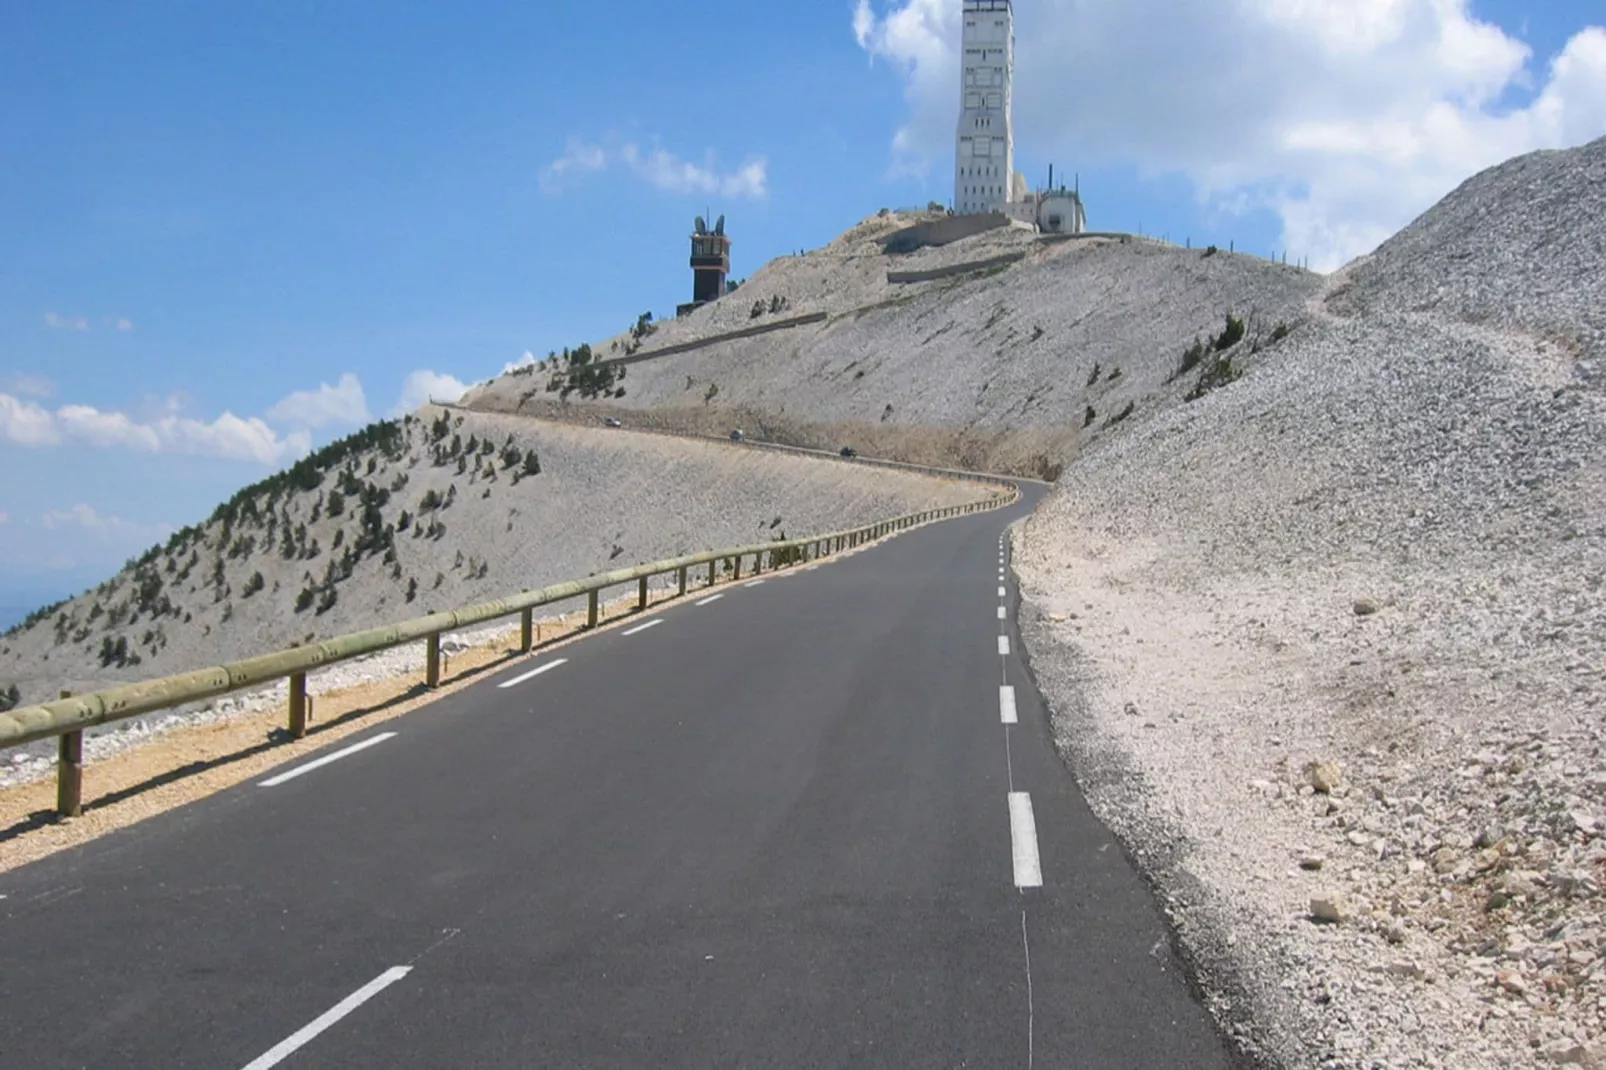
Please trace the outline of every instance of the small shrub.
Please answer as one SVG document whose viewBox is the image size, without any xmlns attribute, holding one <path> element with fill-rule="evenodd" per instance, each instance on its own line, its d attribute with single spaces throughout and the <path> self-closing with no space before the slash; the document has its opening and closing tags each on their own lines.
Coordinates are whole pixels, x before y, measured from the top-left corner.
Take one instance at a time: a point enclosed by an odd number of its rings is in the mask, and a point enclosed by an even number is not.
<svg viewBox="0 0 1606 1070">
<path fill-rule="evenodd" d="M 1096 411 L 1090 403 L 1085 409 L 1085 414 L 1083 428 L 1086 428 L 1092 425 L 1096 419 L 1097 415 Z"/>
<path fill-rule="evenodd" d="M 434 511 L 440 507 L 442 503 L 441 495 L 436 490 L 430 489 L 423 497 L 420 503 L 419 508 L 420 513 L 426 513 Z"/>
<path fill-rule="evenodd" d="M 1114 382 L 1118 380 L 1122 377 L 1122 371 L 1119 367 L 1115 367 L 1111 372 L 1107 380 L 1109 382 Z"/>
<path fill-rule="evenodd" d="M 16 684 L 12 684 L 0 692 L 0 712 L 7 712 L 17 707 L 21 701 L 20 691 Z"/>
<path fill-rule="evenodd" d="M 1289 335 L 1290 329 L 1286 323 L 1279 323 L 1270 334 L 1270 341 L 1274 344 L 1280 342 Z"/>
<path fill-rule="evenodd" d="M 1102 365 L 1096 361 L 1089 374 L 1086 385 L 1090 387 L 1094 386 L 1099 380 L 1102 374 Z"/>
<path fill-rule="evenodd" d="M 1113 426 L 1123 421 L 1131 415 L 1135 410 L 1135 402 L 1129 401 L 1124 408 L 1107 422 L 1106 426 Z"/>
<path fill-rule="evenodd" d="M 255 594 L 263 590 L 265 586 L 265 582 L 264 578 L 260 572 L 254 572 L 247 582 L 242 593 L 242 598 L 249 598 Z"/>
<path fill-rule="evenodd" d="M 1218 247 L 1212 244 L 1207 247 L 1202 256 L 1202 259 L 1208 259 L 1218 254 Z"/>
<path fill-rule="evenodd" d="M 706 404 L 710 403 L 719 393 L 719 388 L 717 384 L 711 382 L 704 394 L 703 399 Z"/>
<path fill-rule="evenodd" d="M 317 595 L 316 587 L 308 587 L 302 589 L 298 594 L 294 604 L 294 612 L 301 613 L 312 607 Z"/>
<path fill-rule="evenodd" d="M 1215 339 L 1214 348 L 1216 352 L 1223 352 L 1239 342 L 1246 336 L 1246 326 L 1244 321 L 1228 313 L 1226 319 L 1226 326 L 1222 334 Z"/>
<path fill-rule="evenodd" d="M 335 586 L 331 584 L 325 587 L 318 601 L 316 615 L 320 616 L 332 609 L 337 602 L 338 596 Z"/>
<path fill-rule="evenodd" d="M 418 585 L 416 578 L 410 578 L 406 589 L 405 600 L 408 604 L 415 600 L 417 595 Z"/>
</svg>

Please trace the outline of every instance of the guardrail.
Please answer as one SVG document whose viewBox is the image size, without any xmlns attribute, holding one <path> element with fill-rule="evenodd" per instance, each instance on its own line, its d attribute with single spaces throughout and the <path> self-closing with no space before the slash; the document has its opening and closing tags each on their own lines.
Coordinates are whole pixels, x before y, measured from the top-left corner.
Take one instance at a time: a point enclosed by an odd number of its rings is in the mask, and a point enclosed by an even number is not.
<svg viewBox="0 0 1606 1070">
<path fill-rule="evenodd" d="M 677 598 L 686 594 L 693 570 L 707 566 L 709 587 L 718 582 L 718 567 L 725 562 L 733 580 L 741 579 L 743 562 L 751 556 L 755 575 L 763 573 L 766 555 L 772 570 L 827 557 L 925 523 L 1000 508 L 1019 500 L 1019 488 L 1012 482 L 998 481 L 1011 491 L 982 501 L 920 512 L 835 533 L 704 553 L 615 571 L 453 611 L 438 613 L 313 644 L 162 678 L 20 708 L 0 715 L 0 750 L 58 736 L 57 813 L 74 818 L 82 813 L 82 743 L 84 730 L 288 678 L 288 728 L 291 738 L 302 739 L 307 733 L 307 672 L 421 640 L 426 644 L 425 685 L 432 690 L 440 685 L 441 638 L 444 633 L 518 614 L 521 618 L 521 653 L 533 650 L 534 608 L 586 596 L 588 600 L 586 629 L 596 629 L 601 619 L 600 591 L 633 582 L 638 583 L 637 612 L 649 605 L 649 579 L 674 573 L 678 582 Z"/>
</svg>

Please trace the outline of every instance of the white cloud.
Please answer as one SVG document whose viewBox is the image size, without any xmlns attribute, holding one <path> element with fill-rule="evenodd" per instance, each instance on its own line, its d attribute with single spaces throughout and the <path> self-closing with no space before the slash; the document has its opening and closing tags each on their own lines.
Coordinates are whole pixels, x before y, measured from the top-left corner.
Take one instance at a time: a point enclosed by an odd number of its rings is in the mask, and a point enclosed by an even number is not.
<svg viewBox="0 0 1606 1070">
<path fill-rule="evenodd" d="M 534 367 L 540 360 L 530 351 L 525 351 L 519 360 L 505 364 L 500 374 L 506 376 L 526 367 Z"/>
<path fill-rule="evenodd" d="M 173 533 L 172 525 L 164 523 L 142 524 L 114 516 L 104 515 L 87 504 L 79 504 L 63 511 L 47 511 L 40 520 L 45 530 L 61 532 L 74 530 L 89 533 L 103 540 L 121 543 L 162 538 Z"/>
<path fill-rule="evenodd" d="M 644 148 L 631 141 L 611 148 L 570 139 L 564 154 L 548 165 L 541 177 L 542 188 L 549 193 L 558 194 L 575 178 L 620 165 L 655 189 L 674 194 L 703 194 L 759 200 L 767 197 L 767 161 L 762 157 L 750 157 L 735 171 L 720 172 L 713 153 L 708 153 L 702 164 L 691 163 L 660 147 Z"/>
<path fill-rule="evenodd" d="M 409 374 L 404 381 L 400 400 L 393 412 L 393 416 L 400 416 L 412 412 L 431 401 L 452 403 L 458 401 L 468 390 L 469 386 L 450 375 L 429 370 L 419 370 Z"/>
<path fill-rule="evenodd" d="M 360 426 L 371 421 L 363 388 L 358 377 L 352 373 L 344 373 L 334 387 L 322 382 L 317 389 L 292 393 L 269 409 L 266 414 L 267 419 L 276 423 L 318 428 L 333 424 Z"/>
<path fill-rule="evenodd" d="M 1184 174 L 1213 211 L 1274 210 L 1284 222 L 1283 245 L 1330 269 L 1369 249 L 1481 168 L 1533 149 L 1576 145 L 1606 133 L 1606 28 L 1582 28 L 1537 79 L 1529 47 L 1472 14 L 1465 0 L 1185 0 L 1047 0 L 1017 8 L 1016 145 L 1070 168 L 1127 162 L 1147 175 Z M 950 160 L 958 105 L 959 6 L 942 0 L 897 0 L 879 16 L 868 0 L 860 0 L 852 18 L 855 37 L 871 57 L 889 62 L 904 79 L 910 114 L 892 140 L 893 171 L 922 174 Z M 1538 85 L 1539 94 L 1525 107 L 1506 107 L 1508 92 Z M 1087 190 L 1096 226 L 1099 193 Z"/>
<path fill-rule="evenodd" d="M 54 312 L 46 312 L 45 317 L 46 326 L 52 329 L 68 330 L 86 332 L 90 329 L 89 318 L 82 316 L 63 316 Z"/>
<path fill-rule="evenodd" d="M 130 319 L 124 318 L 118 318 L 115 322 L 115 329 L 120 332 L 130 332 L 134 330 L 134 326 Z"/>
<path fill-rule="evenodd" d="M 13 395 L 46 398 L 53 396 L 56 388 L 54 382 L 43 376 L 24 373 L 0 378 L 0 389 Z"/>
<path fill-rule="evenodd" d="M 311 449 L 311 435 L 303 430 L 282 437 L 260 418 L 243 419 L 227 412 L 209 422 L 171 415 L 143 422 L 119 412 L 107 412 L 83 405 L 65 405 L 53 411 L 0 392 L 0 439 L 32 448 L 73 444 L 156 453 L 184 453 L 276 465 L 304 455 Z"/>
</svg>

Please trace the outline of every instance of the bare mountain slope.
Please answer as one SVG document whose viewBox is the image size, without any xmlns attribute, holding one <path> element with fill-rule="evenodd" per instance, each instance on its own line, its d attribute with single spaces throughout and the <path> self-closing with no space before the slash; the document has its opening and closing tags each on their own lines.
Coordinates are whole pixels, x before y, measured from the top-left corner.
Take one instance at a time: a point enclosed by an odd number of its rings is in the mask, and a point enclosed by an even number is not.
<svg viewBox="0 0 1606 1070">
<path fill-rule="evenodd" d="M 785 299 L 784 315 L 829 311 L 830 321 L 631 365 L 618 383 L 626 396 L 589 406 L 560 401 L 548 368 L 503 377 L 471 393 L 464 403 L 488 411 L 567 414 L 595 418 L 603 404 L 633 424 L 720 434 L 734 426 L 795 444 L 832 448 L 843 443 L 903 459 L 1042 475 L 1123 419 L 1177 404 L 1197 380 L 1197 372 L 1174 381 L 1184 350 L 1197 338 L 1221 332 L 1229 312 L 1247 320 L 1251 349 L 1280 325 L 1294 326 L 1321 277 L 1247 256 L 1182 249 L 1140 239 L 1124 242 L 1097 238 L 1047 245 L 1028 232 L 1009 228 L 905 256 L 884 256 L 877 242 L 891 226 L 871 219 L 821 251 L 774 260 L 735 293 L 645 339 L 646 350 L 747 325 L 753 302 Z M 886 273 L 987 260 L 1009 252 L 1026 254 L 1019 263 L 960 277 L 903 285 L 887 284 Z M 622 351 L 605 342 L 598 354 Z"/>
<path fill-rule="evenodd" d="M 1350 287 L 1331 302 L 1333 310 L 1350 314 L 1377 312 L 1424 312 L 1448 319 L 1547 336 L 1593 364 L 1593 376 L 1606 381 L 1606 229 L 1600 225 L 1601 190 L 1606 188 L 1606 137 L 1575 150 L 1529 154 L 1475 176 L 1428 213 L 1382 245 L 1377 252 L 1353 268 Z"/>
<path fill-rule="evenodd" d="M 400 423 L 379 425 L 224 505 L 207 523 L 180 533 L 96 590 L 39 615 L 0 639 L 0 688 L 16 683 L 24 701 L 177 672 L 613 569 L 694 552 L 832 530 L 984 494 L 977 486 L 770 453 L 736 451 L 700 443 L 429 409 Z"/>
<path fill-rule="evenodd" d="M 1232 388 L 1142 422 L 1081 457 L 1020 535 L 1020 569 L 1033 608 L 1027 638 L 1058 716 L 1057 728 L 1101 812 L 1152 864 L 1194 949 L 1237 988 L 1236 1018 L 1289 1065 L 1478 1067 L 1545 1064 L 1599 1043 L 1606 1017 L 1606 551 L 1606 401 L 1578 360 L 1601 324 L 1599 253 L 1606 228 L 1606 183 L 1573 182 L 1558 203 L 1542 183 L 1599 173 L 1605 142 L 1517 160 L 1472 179 L 1366 262 L 1335 278 L 1305 325 Z M 1346 920 L 1323 928 L 1306 917 L 1319 895 Z M 1342 782 L 1330 795 L 1307 765 L 1336 762 Z"/>
</svg>

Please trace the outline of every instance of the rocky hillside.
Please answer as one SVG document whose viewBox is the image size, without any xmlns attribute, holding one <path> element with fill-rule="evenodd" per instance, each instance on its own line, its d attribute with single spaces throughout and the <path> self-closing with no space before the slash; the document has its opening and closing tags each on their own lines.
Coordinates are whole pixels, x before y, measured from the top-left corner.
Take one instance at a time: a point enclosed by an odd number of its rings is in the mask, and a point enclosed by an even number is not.
<svg viewBox="0 0 1606 1070">
<path fill-rule="evenodd" d="M 1471 180 L 1367 260 L 1332 278 L 1296 331 L 1231 388 L 1144 420 L 1081 456 L 1020 535 L 1020 570 L 1036 616 L 1027 639 L 1058 714 L 1057 728 L 1100 812 L 1154 868 L 1185 936 L 1218 976 L 1228 1016 L 1287 1065 L 1348 1067 L 1581 1065 L 1606 1050 L 1606 454 L 1606 394 L 1596 373 L 1606 297 L 1606 140 L 1581 149 L 1518 159 Z"/>
<path fill-rule="evenodd" d="M 973 500 L 979 487 L 811 459 L 639 435 L 427 409 L 398 422 L 379 424 L 327 448 L 263 483 L 244 489 L 202 524 L 183 530 L 93 591 L 39 613 L 0 639 L 0 694 L 23 702 L 191 669 L 629 565 L 706 550 L 832 530 L 936 505 Z"/>
<path fill-rule="evenodd" d="M 475 409 L 596 419 L 617 414 L 632 425 L 722 434 L 736 426 L 775 441 L 825 448 L 851 443 L 866 452 L 920 462 L 1053 476 L 1059 465 L 1130 418 L 1180 405 L 1206 375 L 1228 380 L 1254 361 L 1256 353 L 1295 326 L 1322 280 L 1312 273 L 1225 251 L 1188 250 L 1140 239 L 1044 243 L 1028 230 L 1004 229 L 905 255 L 885 255 L 879 242 L 909 219 L 871 219 L 817 252 L 775 260 L 729 296 L 683 319 L 595 345 L 601 361 L 813 311 L 830 314 L 826 322 L 626 366 L 604 384 L 575 377 L 561 354 L 538 367 L 520 369 L 472 392 L 464 402 Z M 1225 369 L 1198 359 L 1184 368 L 1184 356 L 1196 343 L 1225 334 L 1229 315 L 1243 322 L 1244 338 Z M 986 261 L 1016 253 L 1025 259 L 956 277 L 910 284 L 888 283 L 887 275 Z"/>
</svg>

